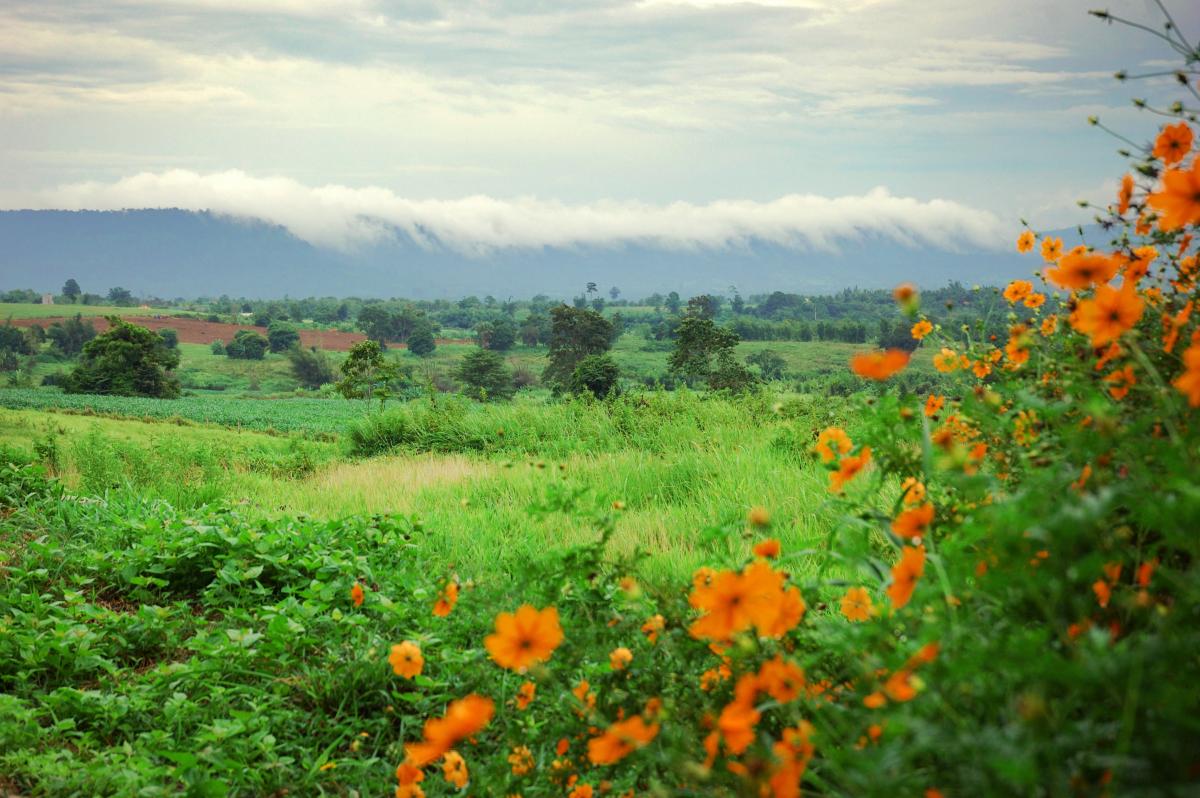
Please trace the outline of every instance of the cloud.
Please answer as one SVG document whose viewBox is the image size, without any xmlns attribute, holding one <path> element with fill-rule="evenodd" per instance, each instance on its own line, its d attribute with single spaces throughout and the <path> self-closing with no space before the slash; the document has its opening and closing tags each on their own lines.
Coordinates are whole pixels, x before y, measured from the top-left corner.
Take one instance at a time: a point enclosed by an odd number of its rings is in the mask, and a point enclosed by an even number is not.
<svg viewBox="0 0 1200 798">
<path fill-rule="evenodd" d="M 797 249 L 835 250 L 838 243 L 872 234 L 910 245 L 953 249 L 1001 247 L 1011 232 L 995 215 L 948 200 L 898 197 L 879 187 L 861 196 L 828 197 L 792 194 L 770 201 L 722 200 L 701 204 L 682 202 L 659 204 L 605 200 L 578 205 L 527 197 L 503 199 L 480 195 L 451 200 L 413 200 L 381 187 L 308 186 L 284 177 L 256 177 L 237 170 L 203 174 L 182 169 L 156 173 L 146 172 L 109 183 L 89 182 L 68 185 L 7 205 L 76 210 L 113 210 L 155 208 L 178 208 L 260 220 L 283 226 L 301 239 L 318 246 L 347 250 L 389 239 L 399 231 L 429 248 L 444 247 L 467 255 L 484 255 L 497 250 L 554 247 L 642 245 L 674 250 L 738 247 L 757 241 Z"/>
</svg>

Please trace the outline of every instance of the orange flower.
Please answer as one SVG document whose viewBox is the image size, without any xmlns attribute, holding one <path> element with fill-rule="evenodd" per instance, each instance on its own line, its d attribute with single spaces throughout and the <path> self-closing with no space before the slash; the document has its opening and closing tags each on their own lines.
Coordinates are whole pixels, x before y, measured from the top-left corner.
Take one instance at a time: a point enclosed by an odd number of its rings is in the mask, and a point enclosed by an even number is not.
<svg viewBox="0 0 1200 798">
<path fill-rule="evenodd" d="M 612 724 L 602 735 L 593 739 L 588 742 L 588 760 L 595 765 L 610 765 L 619 761 L 634 751 L 648 744 L 658 735 L 659 724 L 647 724 L 641 716 L 636 715 L 628 719 Z"/>
<path fill-rule="evenodd" d="M 895 287 L 893 291 L 893 297 L 896 302 L 900 304 L 904 304 L 913 300 L 917 294 L 916 286 L 909 282 L 905 282 Z"/>
<path fill-rule="evenodd" d="M 659 636 L 665 626 L 665 620 L 661 614 L 656 614 L 650 618 L 642 625 L 641 630 L 651 644 L 656 643 Z"/>
<path fill-rule="evenodd" d="M 983 360 L 979 360 L 974 363 L 973 372 L 977 378 L 982 379 L 988 376 L 992 370 L 990 364 Z"/>
<path fill-rule="evenodd" d="M 945 397 L 940 395 L 931 394 L 927 399 L 924 408 L 924 413 L 926 417 L 933 417 L 941 410 L 945 402 Z"/>
<path fill-rule="evenodd" d="M 832 461 L 839 455 L 848 453 L 853 445 L 851 440 L 842 428 L 830 427 L 823 430 L 819 435 L 815 449 L 824 463 Z"/>
<path fill-rule="evenodd" d="M 1171 383 L 1175 388 L 1186 396 L 1190 407 L 1200 407 L 1200 344 L 1193 344 L 1183 352 L 1184 371 Z"/>
<path fill-rule="evenodd" d="M 397 768 L 395 774 L 398 781 L 401 786 L 412 785 L 424 780 L 425 774 L 420 768 L 414 766 L 406 761 L 401 763 Z"/>
<path fill-rule="evenodd" d="M 1118 215 L 1124 215 L 1128 210 L 1132 198 L 1134 187 L 1134 179 L 1131 174 L 1126 174 L 1122 179 L 1121 186 L 1118 193 Z"/>
<path fill-rule="evenodd" d="M 390 651 L 389 660 L 395 674 L 410 679 L 421 673 L 424 662 L 421 650 L 417 644 L 411 641 L 405 641 L 400 644 L 393 645 Z"/>
<path fill-rule="evenodd" d="M 594 798 L 594 788 L 589 784 L 584 783 L 575 786 L 571 793 L 569 793 L 568 798 Z"/>
<path fill-rule="evenodd" d="M 1035 242 L 1036 238 L 1033 232 L 1029 230 L 1024 230 L 1019 236 L 1017 240 L 1017 251 L 1020 253 L 1026 253 L 1032 250 Z"/>
<path fill-rule="evenodd" d="M 1106 382 L 1114 383 L 1108 390 L 1111 396 L 1118 401 L 1123 400 L 1128 393 L 1132 386 L 1137 385 L 1137 380 L 1131 365 L 1127 365 L 1123 369 L 1119 369 L 1109 374 L 1104 378 Z"/>
<path fill-rule="evenodd" d="M 352 601 L 355 607 L 359 607 L 364 603 L 364 591 L 361 585 L 357 581 L 352 587 L 350 592 Z"/>
<path fill-rule="evenodd" d="M 1193 133 L 1190 127 L 1183 121 L 1176 124 L 1164 126 L 1156 140 L 1152 153 L 1154 157 L 1160 159 L 1168 166 L 1178 163 L 1190 152 L 1193 141 Z"/>
<path fill-rule="evenodd" d="M 903 669 L 892 674 L 885 682 L 884 691 L 889 699 L 896 702 L 906 702 L 916 697 L 916 691 L 911 682 L 911 673 Z"/>
<path fill-rule="evenodd" d="M 532 752 L 527 746 L 522 745 L 513 748 L 512 753 L 507 757 L 513 776 L 523 776 L 533 771 L 535 764 Z"/>
<path fill-rule="evenodd" d="M 465 761 L 462 756 L 455 751 L 449 751 L 444 755 L 443 764 L 443 773 L 446 781 L 461 789 L 465 787 L 469 779 L 468 769 Z"/>
<path fill-rule="evenodd" d="M 531 665 L 548 659 L 564 638 L 557 610 L 554 606 L 539 610 L 530 605 L 523 605 L 514 613 L 500 612 L 495 620 L 496 632 L 484 639 L 485 646 L 494 661 L 501 667 L 522 672 Z"/>
<path fill-rule="evenodd" d="M 1038 293 L 1032 293 L 1025 298 L 1023 303 L 1027 308 L 1034 309 L 1041 307 L 1045 302 L 1046 298 L 1044 294 Z"/>
<path fill-rule="evenodd" d="M 853 622 L 861 622 L 869 619 L 873 611 L 871 595 L 864 587 L 853 587 L 847 591 L 841 602 L 841 612 L 849 620 Z"/>
<path fill-rule="evenodd" d="M 908 539 L 922 537 L 926 532 L 934 517 L 934 506 L 929 502 L 914 508 L 905 510 L 891 523 L 891 528 L 899 537 Z"/>
<path fill-rule="evenodd" d="M 725 742 L 726 748 L 735 755 L 743 753 L 754 740 L 754 728 L 760 719 L 761 715 L 752 705 L 734 701 L 724 707 L 717 721 L 717 728 Z"/>
<path fill-rule="evenodd" d="M 926 319 L 922 319 L 912 326 L 911 331 L 912 338 L 919 341 L 924 339 L 933 329 L 933 325 Z"/>
<path fill-rule="evenodd" d="M 924 571 L 926 556 L 924 546 L 913 547 L 903 546 L 901 560 L 891 569 L 892 583 L 886 591 L 893 605 L 897 609 L 904 607 L 909 601 L 917 583 L 922 576 Z"/>
<path fill-rule="evenodd" d="M 951 350 L 943 347 L 939 353 L 933 357 L 933 364 L 939 372 L 950 373 L 956 370 L 959 366 L 959 357 Z"/>
<path fill-rule="evenodd" d="M 722 641 L 754 625 L 761 636 L 779 637 L 800 622 L 806 607 L 797 589 L 783 590 L 783 575 L 775 571 L 762 559 L 746 567 L 742 573 L 727 571 L 717 574 L 710 585 L 695 587 L 688 601 L 695 607 L 704 611 L 703 615 L 692 624 L 690 631 L 694 637 Z"/>
<path fill-rule="evenodd" d="M 1159 226 L 1164 230 L 1172 230 L 1200 222 L 1200 159 L 1196 159 L 1190 170 L 1175 169 L 1167 171 L 1163 176 L 1163 186 L 1161 191 L 1148 195 L 1147 204 L 1159 212 Z"/>
<path fill-rule="evenodd" d="M 1040 326 L 1040 331 L 1043 337 L 1048 337 L 1052 335 L 1057 331 L 1058 325 L 1058 316 L 1053 314 L 1044 318 Z"/>
<path fill-rule="evenodd" d="M 1121 260 L 1111 255 L 1092 252 L 1077 252 L 1073 251 L 1061 259 L 1057 267 L 1045 269 L 1044 276 L 1048 281 L 1059 287 L 1072 290 L 1085 289 L 1094 285 L 1106 283 L 1115 276 L 1121 264 Z"/>
<path fill-rule="evenodd" d="M 772 538 L 760 542 L 754 546 L 753 552 L 756 556 L 771 559 L 778 557 L 781 550 L 781 545 L 779 540 Z"/>
<path fill-rule="evenodd" d="M 926 496 L 926 489 L 923 483 L 912 477 L 908 477 L 901 483 L 902 499 L 903 503 L 907 505 L 913 505 L 923 503 Z"/>
<path fill-rule="evenodd" d="M 444 717 L 428 719 L 424 725 L 422 742 L 406 744 L 407 762 L 414 767 L 422 767 L 436 760 L 448 751 L 458 742 L 474 735 L 489 723 L 494 714 L 494 703 L 491 699 L 474 694 L 451 702 Z"/>
<path fill-rule="evenodd" d="M 1022 280 L 1013 280 L 1005 289 L 1003 293 L 1004 298 L 1009 302 L 1014 304 L 1021 301 L 1032 292 L 1033 286 L 1030 281 Z"/>
<path fill-rule="evenodd" d="M 1107 582 L 1102 579 L 1097 581 L 1091 586 L 1096 597 L 1098 603 L 1101 608 L 1107 608 L 1111 597 L 1111 587 Z"/>
<path fill-rule="evenodd" d="M 1061 238 L 1044 238 L 1042 242 L 1041 251 L 1042 256 L 1045 261 L 1052 263 L 1059 259 L 1062 253 L 1063 242 Z"/>
<path fill-rule="evenodd" d="M 773 659 L 766 662 L 761 666 L 758 675 L 758 682 L 761 688 L 777 701 L 781 703 L 788 703 L 797 699 L 802 692 L 805 684 L 805 678 L 804 671 L 792 662 L 783 659 L 779 654 Z"/>
<path fill-rule="evenodd" d="M 433 608 L 433 615 L 440 617 L 447 617 L 453 609 L 457 601 L 459 592 L 457 583 L 453 581 L 448 581 L 440 593 Z"/>
<path fill-rule="evenodd" d="M 531 681 L 526 681 L 521 686 L 518 691 L 516 702 L 518 709 L 523 711 L 531 704 L 535 697 L 536 691 L 536 684 Z"/>
<path fill-rule="evenodd" d="M 1080 302 L 1071 321 L 1072 327 L 1078 331 L 1089 336 L 1093 347 L 1099 348 L 1115 340 L 1135 325 L 1143 313 L 1144 303 L 1132 285 L 1126 284 L 1120 290 L 1103 284 L 1097 288 L 1093 297 Z"/>
<path fill-rule="evenodd" d="M 898 349 L 889 349 L 885 351 L 877 351 L 860 353 L 852 357 L 850 364 L 851 370 L 856 374 L 862 377 L 879 381 L 886 380 L 906 367 L 910 358 L 909 352 Z"/>
<path fill-rule="evenodd" d="M 869 464 L 871 456 L 871 447 L 863 447 L 859 455 L 842 457 L 837 471 L 830 474 L 830 490 L 835 493 L 841 493 L 846 483 L 853 479 Z"/>
<path fill-rule="evenodd" d="M 747 518 L 748 523 L 752 526 L 759 527 L 767 526 L 770 522 L 770 513 L 766 508 L 759 506 L 755 506 L 750 509 Z"/>
<path fill-rule="evenodd" d="M 612 670 L 617 671 L 625 669 L 633 660 L 633 653 L 627 647 L 619 647 L 610 652 L 610 666 Z"/>
</svg>

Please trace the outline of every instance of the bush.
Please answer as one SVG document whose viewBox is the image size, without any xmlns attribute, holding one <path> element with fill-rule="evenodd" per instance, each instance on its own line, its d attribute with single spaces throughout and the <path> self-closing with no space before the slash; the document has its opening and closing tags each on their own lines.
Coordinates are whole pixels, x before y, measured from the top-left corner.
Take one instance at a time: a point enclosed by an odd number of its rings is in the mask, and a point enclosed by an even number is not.
<svg viewBox="0 0 1200 798">
<path fill-rule="evenodd" d="M 569 385 L 570 392 L 577 394 L 590 394 L 602 400 L 616 390 L 619 376 L 619 368 L 608 354 L 591 355 L 580 361 L 573 372 Z"/>
<path fill-rule="evenodd" d="M 213 355 L 220 356 L 226 356 L 226 347 L 222 340 L 217 339 L 212 342 L 210 346 L 210 350 Z"/>
<path fill-rule="evenodd" d="M 230 359 L 260 360 L 264 358 L 269 346 L 268 340 L 259 334 L 245 330 L 238 330 L 233 339 L 225 348 L 225 353 Z"/>
<path fill-rule="evenodd" d="M 303 387 L 314 389 L 318 389 L 325 384 L 334 382 L 335 377 L 333 368 L 324 352 L 314 347 L 306 350 L 297 347 L 289 350 L 288 355 L 293 374 Z"/>
<path fill-rule="evenodd" d="M 455 371 L 455 376 L 464 386 L 463 392 L 480 401 L 503 400 L 510 398 L 514 391 L 512 375 L 501 355 L 496 352 L 484 349 L 470 351 L 462 360 Z"/>
<path fill-rule="evenodd" d="M 162 337 L 145 328 L 130 324 L 112 316 L 109 320 L 110 330 L 85 344 L 79 363 L 63 382 L 65 392 L 161 398 L 174 398 L 180 394 L 179 380 L 170 372 L 180 363 L 179 351 L 168 348 Z"/>
<path fill-rule="evenodd" d="M 271 323 L 268 329 L 267 338 L 270 351 L 276 353 L 284 352 L 300 344 L 300 335 L 294 326 L 285 322 L 277 321 Z"/>
<path fill-rule="evenodd" d="M 177 349 L 179 343 L 177 330 L 165 328 L 158 331 L 158 335 L 162 338 L 166 346 L 171 349 Z"/>
</svg>

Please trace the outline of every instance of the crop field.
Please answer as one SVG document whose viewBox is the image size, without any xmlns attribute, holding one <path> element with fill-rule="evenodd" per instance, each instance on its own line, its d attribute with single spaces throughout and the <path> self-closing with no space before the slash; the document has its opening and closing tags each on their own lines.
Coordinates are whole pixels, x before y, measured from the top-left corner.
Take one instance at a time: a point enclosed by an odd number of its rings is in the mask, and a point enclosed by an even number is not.
<svg viewBox="0 0 1200 798">
<path fill-rule="evenodd" d="M 0 323 L 10 318 L 14 321 L 29 319 L 40 320 L 73 316 L 77 314 L 87 317 L 102 317 L 107 316 L 136 317 L 150 315 L 170 315 L 184 311 L 176 309 L 164 308 L 128 307 L 97 305 L 69 305 L 57 304 L 49 305 L 26 303 L 0 303 Z"/>
<path fill-rule="evenodd" d="M 153 419 L 178 419 L 189 422 L 219 425 L 232 428 L 283 433 L 302 433 L 318 437 L 335 435 L 351 420 L 363 415 L 362 408 L 346 401 L 303 398 L 268 400 L 202 396 L 165 400 L 143 398 L 65 394 L 48 389 L 0 389 L 0 407 L 11 409 L 51 409 L 70 414 Z"/>
</svg>

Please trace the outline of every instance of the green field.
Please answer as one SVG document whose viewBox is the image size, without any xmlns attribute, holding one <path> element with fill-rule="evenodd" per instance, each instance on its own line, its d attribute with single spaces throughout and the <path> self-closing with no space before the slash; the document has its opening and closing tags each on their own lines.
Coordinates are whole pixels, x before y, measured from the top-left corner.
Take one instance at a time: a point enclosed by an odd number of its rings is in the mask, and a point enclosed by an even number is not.
<svg viewBox="0 0 1200 798">
<path fill-rule="evenodd" d="M 183 311 L 169 308 L 125 307 L 99 305 L 65 304 L 49 305 L 26 303 L 0 303 L 0 321 L 7 319 L 32 319 L 73 316 L 77 314 L 87 317 L 114 315 L 118 316 L 175 315 Z"/>
</svg>

